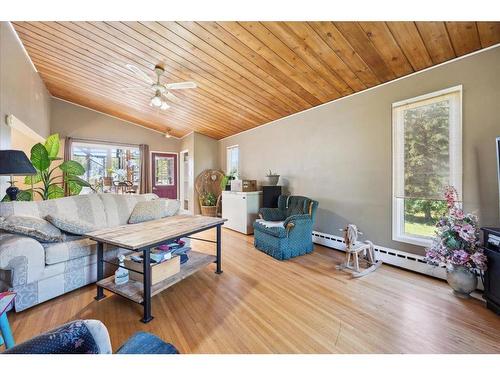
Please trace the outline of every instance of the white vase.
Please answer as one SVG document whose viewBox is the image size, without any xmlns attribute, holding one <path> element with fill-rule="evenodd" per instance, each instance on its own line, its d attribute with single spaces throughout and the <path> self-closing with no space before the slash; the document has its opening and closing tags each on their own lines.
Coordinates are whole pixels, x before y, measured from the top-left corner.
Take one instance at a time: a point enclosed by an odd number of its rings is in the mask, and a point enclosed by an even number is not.
<svg viewBox="0 0 500 375">
<path fill-rule="evenodd" d="M 476 289 L 477 285 L 477 278 L 476 274 L 464 266 L 448 265 L 447 268 L 447 280 L 448 284 L 452 287 L 454 294 L 458 297 L 466 299 L 470 297 L 470 293 Z"/>
<path fill-rule="evenodd" d="M 278 184 L 280 175 L 274 175 L 272 176 L 267 176 L 268 182 L 270 186 L 276 186 Z"/>
</svg>

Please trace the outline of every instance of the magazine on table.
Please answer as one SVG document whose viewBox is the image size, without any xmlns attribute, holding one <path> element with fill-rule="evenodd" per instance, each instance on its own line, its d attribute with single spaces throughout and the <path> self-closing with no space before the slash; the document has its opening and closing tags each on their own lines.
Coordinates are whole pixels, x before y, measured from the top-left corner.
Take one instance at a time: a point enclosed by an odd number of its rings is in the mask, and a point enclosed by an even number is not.
<svg viewBox="0 0 500 375">
<path fill-rule="evenodd" d="M 150 258 L 152 263 L 160 263 L 173 258 L 173 257 L 185 255 L 185 254 L 192 249 L 188 246 L 185 246 L 185 241 L 180 240 L 169 244 L 161 245 L 150 250 Z M 143 257 L 141 253 L 141 255 L 132 256 L 129 258 L 136 262 L 142 262 Z"/>
</svg>

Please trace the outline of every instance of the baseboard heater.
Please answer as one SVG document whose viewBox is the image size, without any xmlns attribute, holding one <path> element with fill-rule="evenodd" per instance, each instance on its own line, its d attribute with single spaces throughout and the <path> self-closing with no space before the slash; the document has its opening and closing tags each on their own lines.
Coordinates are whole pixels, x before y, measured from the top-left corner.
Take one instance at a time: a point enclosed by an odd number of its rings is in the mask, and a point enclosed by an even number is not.
<svg viewBox="0 0 500 375">
<path fill-rule="evenodd" d="M 422 256 L 380 246 L 375 244 L 376 257 L 385 263 L 409 270 L 430 276 L 442 279 L 446 279 L 446 271 L 445 267 L 437 267 L 429 265 Z M 315 231 L 313 231 L 312 237 L 314 243 L 338 250 L 343 251 L 343 247 L 344 241 L 342 237 Z M 479 278 L 478 289 L 483 290 L 483 285 L 481 280 Z"/>
</svg>

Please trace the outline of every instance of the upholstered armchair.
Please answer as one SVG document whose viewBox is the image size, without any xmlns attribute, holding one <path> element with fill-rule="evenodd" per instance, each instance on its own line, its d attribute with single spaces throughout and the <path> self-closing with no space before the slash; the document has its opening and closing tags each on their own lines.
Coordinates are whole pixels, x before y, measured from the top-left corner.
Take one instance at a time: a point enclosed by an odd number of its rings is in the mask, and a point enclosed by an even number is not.
<svg viewBox="0 0 500 375">
<path fill-rule="evenodd" d="M 284 260 L 309 253 L 313 251 L 312 235 L 312 231 L 318 205 L 318 202 L 306 197 L 281 195 L 278 199 L 278 208 L 262 208 L 259 212 L 260 219 L 256 220 L 254 224 L 254 244 L 256 248 L 279 260 Z"/>
</svg>

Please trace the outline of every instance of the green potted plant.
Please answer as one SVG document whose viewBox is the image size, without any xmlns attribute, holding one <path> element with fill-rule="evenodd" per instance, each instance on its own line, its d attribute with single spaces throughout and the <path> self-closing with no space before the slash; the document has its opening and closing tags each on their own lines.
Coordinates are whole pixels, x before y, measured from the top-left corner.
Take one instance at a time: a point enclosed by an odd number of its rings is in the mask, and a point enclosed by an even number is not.
<svg viewBox="0 0 500 375">
<path fill-rule="evenodd" d="M 214 193 L 210 192 L 204 192 L 200 197 L 200 201 L 201 213 L 203 216 L 207 216 L 216 217 L 217 215 L 217 207 L 216 209 L 217 202 L 217 198 Z"/>
<path fill-rule="evenodd" d="M 236 170 L 233 169 L 233 170 L 228 173 L 228 174 L 223 176 L 223 177 L 221 180 L 221 189 L 223 190 L 230 191 L 231 189 L 231 180 L 234 180 L 236 177 Z"/>
<path fill-rule="evenodd" d="M 44 200 L 59 198 L 69 195 L 78 195 L 81 191 L 83 187 L 91 187 L 88 182 L 79 177 L 85 173 L 85 168 L 78 162 L 71 160 L 64 161 L 57 166 L 53 166 L 53 163 L 61 160 L 58 156 L 60 145 L 59 135 L 57 133 L 49 136 L 46 140 L 45 144 L 37 143 L 32 147 L 30 161 L 37 171 L 36 175 L 25 177 L 25 184 L 38 185 L 32 189 L 28 190 L 31 196 L 36 193 Z"/>
</svg>

